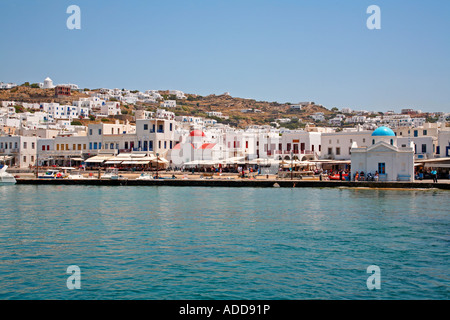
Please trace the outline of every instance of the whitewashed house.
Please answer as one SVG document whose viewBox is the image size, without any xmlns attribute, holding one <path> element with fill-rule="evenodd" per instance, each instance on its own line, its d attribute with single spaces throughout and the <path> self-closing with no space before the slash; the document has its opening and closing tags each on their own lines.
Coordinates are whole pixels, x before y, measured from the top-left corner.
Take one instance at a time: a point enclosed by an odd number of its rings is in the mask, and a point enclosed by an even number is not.
<svg viewBox="0 0 450 320">
<path fill-rule="evenodd" d="M 373 176 L 377 171 L 380 181 L 414 181 L 414 150 L 412 144 L 405 147 L 399 147 L 397 144 L 397 138 L 392 130 L 386 127 L 380 127 L 371 134 L 371 144 L 366 147 L 359 147 L 357 142 L 353 142 L 351 150 L 351 167 L 352 179 L 357 172 L 364 172 L 365 176 L 370 172 Z"/>
</svg>

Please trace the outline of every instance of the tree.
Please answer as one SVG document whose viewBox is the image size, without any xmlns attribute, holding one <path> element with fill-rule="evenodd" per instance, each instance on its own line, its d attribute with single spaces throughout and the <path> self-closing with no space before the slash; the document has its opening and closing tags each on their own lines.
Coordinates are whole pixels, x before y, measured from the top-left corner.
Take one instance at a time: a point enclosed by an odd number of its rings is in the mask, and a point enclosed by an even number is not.
<svg viewBox="0 0 450 320">
<path fill-rule="evenodd" d="M 331 110 L 331 111 L 336 112 L 340 111 L 339 110 L 337 107 L 333 107 Z"/>
<path fill-rule="evenodd" d="M 32 85 L 31 83 L 31 88 L 40 88 L 38 83 L 33 83 Z"/>
</svg>

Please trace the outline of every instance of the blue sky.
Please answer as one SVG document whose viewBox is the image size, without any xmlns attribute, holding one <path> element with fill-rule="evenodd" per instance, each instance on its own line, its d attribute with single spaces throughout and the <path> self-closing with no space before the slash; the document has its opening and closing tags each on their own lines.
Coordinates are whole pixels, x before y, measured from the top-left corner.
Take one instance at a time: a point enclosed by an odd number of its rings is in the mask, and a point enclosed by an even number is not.
<svg viewBox="0 0 450 320">
<path fill-rule="evenodd" d="M 228 92 L 233 96 L 260 100 L 284 102 L 314 101 L 329 108 L 333 107 L 384 111 L 414 108 L 426 111 L 450 111 L 450 1 L 384 0 L 324 0 L 194 1 L 165 1 L 131 0 L 125 1 L 49 0 L 41 1 L 1 0 L 0 5 L 0 25 L 2 32 L 0 52 L 0 81 L 21 83 L 26 82 L 42 82 L 48 75 L 57 83 L 73 83 L 90 88 L 123 88 L 144 90 L 151 89 L 159 90 L 172 89 L 204 95 Z M 70 30 L 66 28 L 67 8 L 72 3 L 81 8 L 81 30 Z M 381 8 L 381 30 L 370 30 L 366 27 L 367 7 L 374 4 Z"/>
</svg>

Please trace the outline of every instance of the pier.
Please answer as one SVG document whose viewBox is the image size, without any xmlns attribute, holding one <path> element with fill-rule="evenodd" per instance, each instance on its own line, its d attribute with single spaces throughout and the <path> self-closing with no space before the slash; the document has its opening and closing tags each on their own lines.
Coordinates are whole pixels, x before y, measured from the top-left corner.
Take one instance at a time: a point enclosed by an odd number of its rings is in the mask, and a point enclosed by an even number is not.
<svg viewBox="0 0 450 320">
<path fill-rule="evenodd" d="M 99 179 L 81 179 L 77 180 L 67 179 L 17 179 L 17 184 L 26 185 L 81 185 L 104 186 L 172 186 L 195 187 L 244 187 L 267 188 L 277 187 L 286 188 L 335 188 L 339 187 L 356 188 L 395 189 L 437 189 L 450 190 L 450 183 L 447 181 L 438 183 L 426 182 L 381 182 L 361 181 L 357 182 L 341 181 L 294 180 L 270 179 L 206 179 L 173 179 L 167 178 L 165 179 L 144 180 L 128 179 L 105 180 Z"/>
</svg>

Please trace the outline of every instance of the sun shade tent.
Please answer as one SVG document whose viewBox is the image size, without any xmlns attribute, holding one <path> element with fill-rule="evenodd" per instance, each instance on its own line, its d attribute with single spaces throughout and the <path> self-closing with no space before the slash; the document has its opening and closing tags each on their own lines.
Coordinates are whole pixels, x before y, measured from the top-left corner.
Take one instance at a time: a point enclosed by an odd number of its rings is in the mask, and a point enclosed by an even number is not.
<svg viewBox="0 0 450 320">
<path fill-rule="evenodd" d="M 102 163 L 110 159 L 112 157 L 110 156 L 95 156 L 90 158 L 85 161 L 87 163 Z"/>
</svg>

